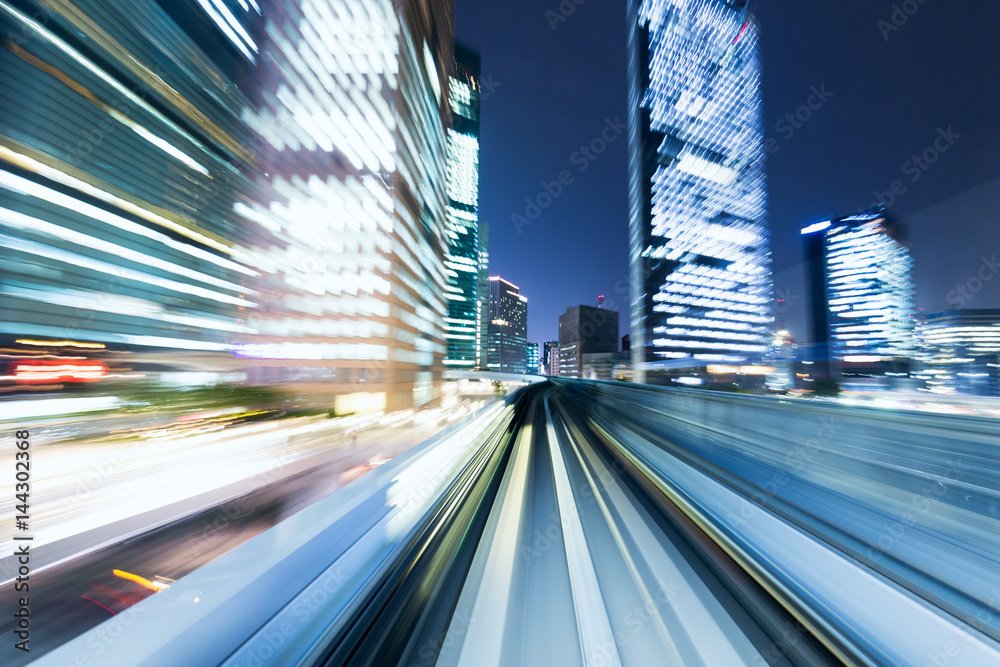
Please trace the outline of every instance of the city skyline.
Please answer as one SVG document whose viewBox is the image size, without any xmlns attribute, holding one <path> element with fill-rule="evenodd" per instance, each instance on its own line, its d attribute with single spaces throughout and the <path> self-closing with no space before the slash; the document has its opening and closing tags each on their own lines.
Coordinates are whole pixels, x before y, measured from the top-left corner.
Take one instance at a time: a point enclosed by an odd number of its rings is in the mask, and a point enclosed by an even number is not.
<svg viewBox="0 0 1000 667">
<path fill-rule="evenodd" d="M 973 294 L 962 289 L 991 255 L 973 239 L 991 232 L 992 210 L 1000 205 L 1000 161 L 984 146 L 1000 144 L 1000 133 L 984 111 L 990 105 L 969 99 L 969 91 L 953 73 L 982 71 L 999 53 L 982 20 L 930 4 L 885 38 L 878 22 L 890 19 L 891 9 L 851 0 L 832 13 L 817 7 L 776 8 L 773 3 L 757 2 L 761 26 L 762 77 L 776 315 L 800 342 L 808 339 L 805 271 L 799 229 L 807 223 L 870 207 L 877 192 L 894 199 L 889 208 L 909 231 L 915 263 L 916 305 L 929 311 L 957 307 L 961 298 L 971 307 L 1000 307 L 1000 281 L 991 282 Z M 532 284 L 533 314 L 528 337 L 533 343 L 555 339 L 558 315 L 568 306 L 596 302 L 597 294 L 607 294 L 613 307 L 623 309 L 628 297 L 615 290 L 627 276 L 626 138 L 609 132 L 606 150 L 578 171 L 587 157 L 577 150 L 605 130 L 607 121 L 626 117 L 626 20 L 624 7 L 588 3 L 550 24 L 543 11 L 526 6 L 522 14 L 536 19 L 520 21 L 518 11 L 459 3 L 457 10 L 457 38 L 475 43 L 482 53 L 488 112 L 484 115 L 482 217 L 493 224 L 494 272 L 520 273 L 522 284 Z M 573 179 L 530 224 L 516 228 L 510 216 L 525 214 L 526 198 L 537 200 L 565 169 Z M 548 260 L 552 271 L 564 276 L 582 257 L 592 267 L 558 288 L 545 285 L 536 264 Z M 935 235 L 958 214 L 970 231 L 940 246 Z M 542 122 L 537 129 L 516 121 L 521 99 L 532 99 Z M 546 248 L 567 242 L 565 257 L 548 258 Z M 852 121 L 862 106 L 872 118 L 860 126 Z M 526 46 L 511 53 L 500 45 L 511 38 Z M 985 84 L 982 94 L 1000 102 L 1000 90 Z M 552 68 L 530 68 L 532 61 L 554 63 Z M 925 103 L 920 90 L 941 91 Z M 879 152 L 861 152 L 878 138 Z M 907 104 L 908 114 L 899 118 L 898 104 Z M 952 144 L 936 140 L 951 130 Z M 989 6 L 982 11 L 1000 16 L 1000 9 Z M 922 48 L 928 43 L 945 45 L 931 51 Z M 961 33 L 963 46 L 950 47 Z M 867 159 L 851 164 L 860 151 Z"/>
<path fill-rule="evenodd" d="M 775 0 L 507 0 L 0 0 L 0 421 L 8 435 L 0 567 L 1 665 L 437 665 L 441 667 L 864 665 L 1000 666 L 1000 343 L 1000 82 L 1000 45 L 991 34 L 1000 9 L 912 0 L 780 4 Z"/>
</svg>

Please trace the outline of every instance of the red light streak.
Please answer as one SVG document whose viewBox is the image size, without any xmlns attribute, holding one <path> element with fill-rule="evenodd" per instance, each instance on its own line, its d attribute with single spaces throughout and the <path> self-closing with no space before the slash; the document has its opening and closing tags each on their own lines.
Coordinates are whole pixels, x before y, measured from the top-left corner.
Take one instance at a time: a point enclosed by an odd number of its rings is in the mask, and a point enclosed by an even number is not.
<svg viewBox="0 0 1000 667">
<path fill-rule="evenodd" d="M 36 358 L 20 360 L 14 367 L 14 376 L 4 376 L 2 379 L 12 379 L 16 382 L 21 383 L 57 382 L 61 381 L 76 382 L 91 382 L 98 381 L 108 376 L 107 365 L 99 361 L 81 364 L 70 364 L 62 363 L 63 360 L 45 360 Z"/>
<path fill-rule="evenodd" d="M 739 33 L 733 41 L 734 46 L 741 38 L 749 25 L 750 21 L 747 21 L 742 27 Z"/>
<path fill-rule="evenodd" d="M 82 597 L 91 601 L 106 609 L 107 610 L 113 614 L 111 615 L 115 615 L 117 614 L 113 610 L 99 602 L 85 595 L 82 596 Z"/>
</svg>

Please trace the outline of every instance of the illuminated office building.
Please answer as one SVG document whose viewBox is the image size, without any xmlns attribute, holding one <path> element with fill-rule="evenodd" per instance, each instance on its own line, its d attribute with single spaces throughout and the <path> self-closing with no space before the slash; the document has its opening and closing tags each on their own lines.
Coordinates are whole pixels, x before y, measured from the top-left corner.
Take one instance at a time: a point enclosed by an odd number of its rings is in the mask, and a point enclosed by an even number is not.
<svg viewBox="0 0 1000 667">
<path fill-rule="evenodd" d="M 504 373 L 525 374 L 527 369 L 527 298 L 520 294 L 518 287 L 498 276 L 490 276 L 489 281 L 489 321 L 487 341 L 487 370 Z"/>
<path fill-rule="evenodd" d="M 452 71 L 451 4 L 438 0 L 397 3 L 390 0 L 299 0 L 270 5 L 262 53 L 266 54 L 259 108 L 245 113 L 244 121 L 264 139 L 268 170 L 260 184 L 260 202 L 247 202 L 246 218 L 258 223 L 260 234 L 249 253 L 252 263 L 261 269 L 269 306 L 255 322 L 258 334 L 236 349 L 252 369 L 251 381 L 278 384 L 330 399 L 339 413 L 393 409 L 428 403 L 439 394 L 445 353 L 447 213 L 448 74 Z"/>
<path fill-rule="evenodd" d="M 448 347 L 444 363 L 450 368 L 469 370 L 477 367 L 481 333 L 479 319 L 479 257 L 480 247 L 478 229 L 480 74 L 480 59 L 478 55 L 460 47 L 455 48 L 455 70 L 450 79 L 449 94 L 452 124 L 448 131 L 448 165 L 447 248 L 445 262 L 448 281 L 447 289 L 448 311 L 445 335 Z"/>
<path fill-rule="evenodd" d="M 22 338 L 87 343 L 76 350 L 105 349 L 108 354 L 126 354 L 133 370 L 231 370 L 238 365 L 232 355 L 233 343 L 253 333 L 249 315 L 260 306 L 259 270 L 246 262 L 254 231 L 241 212 L 243 203 L 253 199 L 260 165 L 253 135 L 241 117 L 252 101 L 264 21 L 254 4 L 228 3 L 224 17 L 195 3 L 121 2 L 81 0 L 74 3 L 49 3 L 35 11 L 18 9 L 30 3 L 0 3 L 0 146 L 0 336 L 5 347 Z"/>
<path fill-rule="evenodd" d="M 907 375 L 914 350 L 912 259 L 897 224 L 887 217 L 884 205 L 858 214 L 813 224 L 802 229 L 805 248 L 811 299 L 811 327 L 814 361 L 818 364 L 817 373 L 828 377 L 840 374 L 850 376 Z"/>
<path fill-rule="evenodd" d="M 528 343 L 526 347 L 526 367 L 527 373 L 535 375 L 539 374 L 540 370 L 539 347 L 537 343 Z"/>
<path fill-rule="evenodd" d="M 956 393 L 985 396 L 1000 396 L 1000 309 L 968 309 L 946 311 L 921 318 L 919 330 L 921 368 L 917 374 L 925 383 L 928 390 L 937 393 Z"/>
<path fill-rule="evenodd" d="M 630 273 L 633 298 L 631 342 L 637 382 L 653 369 L 718 362 L 741 362 L 761 356 L 768 349 L 771 291 L 769 239 L 766 224 L 763 132 L 761 115 L 758 25 L 746 2 L 727 0 L 629 0 Z"/>
</svg>

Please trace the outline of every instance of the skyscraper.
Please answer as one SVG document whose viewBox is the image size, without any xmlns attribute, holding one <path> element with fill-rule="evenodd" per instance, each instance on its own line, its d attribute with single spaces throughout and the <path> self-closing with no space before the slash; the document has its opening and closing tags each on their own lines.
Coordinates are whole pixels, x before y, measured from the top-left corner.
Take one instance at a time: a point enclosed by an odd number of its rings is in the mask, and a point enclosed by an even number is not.
<svg viewBox="0 0 1000 667">
<path fill-rule="evenodd" d="M 528 343 L 526 347 L 526 372 L 529 374 L 535 375 L 539 374 L 540 365 L 539 354 L 539 347 L 537 343 Z"/>
<path fill-rule="evenodd" d="M 133 352 L 133 367 L 154 355 L 158 368 L 244 369 L 251 383 L 282 385 L 342 412 L 389 409 L 431 401 L 440 386 L 445 352 L 447 211 L 447 78 L 453 60 L 450 1 L 347 0 L 232 3 L 129 2 L 126 17 L 120 3 L 97 0 L 46 12 L 47 27 L 10 5 L 0 3 L 0 28 L 9 37 L 0 48 L 0 94 L 14 103 L 0 105 L 0 222 L 4 263 L 27 270 L 0 276 L 0 305 L 6 313 L 0 334 L 77 340 Z"/>
<path fill-rule="evenodd" d="M 805 244 L 811 306 L 810 320 L 817 374 L 829 377 L 840 372 L 846 374 L 881 375 L 887 372 L 905 375 L 914 351 L 912 260 L 909 250 L 902 238 L 899 226 L 886 216 L 885 207 L 881 205 L 858 214 L 813 224 L 801 229 Z"/>
<path fill-rule="evenodd" d="M 244 119 L 265 141 L 260 152 L 268 167 L 259 184 L 259 201 L 244 202 L 241 209 L 259 232 L 248 257 L 261 273 L 261 288 L 268 296 L 267 309 L 255 322 L 257 333 L 235 348 L 248 364 L 252 382 L 279 384 L 317 395 L 341 413 L 396 409 L 431 402 L 440 390 L 446 349 L 445 328 L 447 314 L 445 253 L 448 245 L 447 131 L 451 124 L 447 94 L 454 53 L 451 31 L 451 4 L 442 0 L 396 3 L 389 0 L 335 0 L 317 5 L 309 0 L 268 3 L 260 102 L 244 114 Z"/>
<path fill-rule="evenodd" d="M 543 361 L 542 365 L 544 374 L 552 376 L 559 376 L 559 345 L 558 341 L 550 341 L 543 344 Z"/>
<path fill-rule="evenodd" d="M 526 373 L 527 365 L 527 298 L 519 294 L 519 288 L 498 276 L 490 276 L 489 281 L 489 314 L 487 364 L 487 369 L 496 372 L 520 374 Z"/>
<path fill-rule="evenodd" d="M 559 375 L 565 377 L 583 377 L 583 367 L 589 355 L 616 353 L 618 345 L 618 312 L 585 305 L 581 305 L 567 310 L 559 319 L 560 352 Z"/>
<path fill-rule="evenodd" d="M 164 369 L 233 370 L 233 341 L 252 332 L 248 317 L 263 301 L 254 281 L 259 272 L 244 261 L 255 227 L 241 214 L 241 204 L 254 195 L 259 166 L 253 133 L 241 119 L 254 91 L 263 20 L 258 12 L 234 5 L 227 21 L 193 3 L 160 3 L 150 0 L 127 3 L 96 2 L 29 7 L 26 3 L 0 3 L 0 98 L 0 264 L 0 347 L 24 338 L 85 342 L 94 349 L 131 353 L 129 366 L 138 371 Z"/>
<path fill-rule="evenodd" d="M 449 348 L 444 361 L 446 367 L 469 370 L 477 366 L 481 336 L 479 321 L 479 264 L 480 246 L 478 228 L 480 75 L 480 60 L 479 55 L 456 45 L 455 54 L 455 70 L 450 78 L 449 95 L 452 123 L 448 133 L 448 166 L 447 245 L 445 263 L 448 280 L 447 290 L 448 310 L 445 335 Z"/>
<path fill-rule="evenodd" d="M 638 382 L 646 371 L 661 367 L 711 361 L 740 362 L 763 354 L 767 350 L 771 292 L 769 241 L 765 217 L 765 186 L 757 23 L 746 2 L 735 0 L 691 0 L 682 3 L 653 0 L 629 0 L 630 273 L 633 299 L 631 341 Z"/>
</svg>

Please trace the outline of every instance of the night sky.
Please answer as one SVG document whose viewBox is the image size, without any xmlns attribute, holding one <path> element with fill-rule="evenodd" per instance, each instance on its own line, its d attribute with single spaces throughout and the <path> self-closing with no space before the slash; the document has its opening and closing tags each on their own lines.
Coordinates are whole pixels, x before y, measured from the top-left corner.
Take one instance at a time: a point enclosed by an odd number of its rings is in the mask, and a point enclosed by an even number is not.
<svg viewBox="0 0 1000 667">
<path fill-rule="evenodd" d="M 1000 265 L 993 269 L 992 257 L 1000 258 L 1000 68 L 1000 5 L 983 1 L 908 0 L 911 15 L 893 13 L 893 2 L 855 0 L 821 3 L 760 1 L 765 135 L 773 140 L 767 166 L 772 243 L 777 316 L 804 342 L 806 308 L 800 229 L 809 223 L 852 213 L 883 198 L 905 226 L 915 260 L 917 306 L 930 313 L 954 307 L 981 308 L 1000 307 Z M 599 293 L 620 312 L 621 334 L 628 333 L 627 282 L 627 134 L 616 134 L 615 121 L 626 122 L 626 15 L 624 2 L 585 0 L 563 21 L 549 25 L 559 0 L 457 0 L 456 37 L 481 53 L 485 98 L 482 104 L 480 217 L 491 224 L 490 271 L 518 285 L 529 300 L 529 342 L 558 339 L 558 317 L 569 305 L 596 304 Z M 815 89 L 828 98 L 805 122 L 788 123 L 783 117 L 808 102 Z M 512 215 L 526 215 L 527 198 L 547 203 L 545 183 L 555 196 L 530 224 L 515 224 Z M 610 140 L 605 151 L 591 159 L 575 151 L 603 133 Z M 947 151 L 927 154 L 933 165 L 911 160 L 932 148 L 940 135 Z"/>
</svg>

